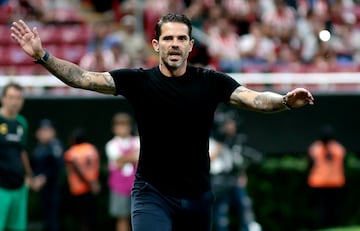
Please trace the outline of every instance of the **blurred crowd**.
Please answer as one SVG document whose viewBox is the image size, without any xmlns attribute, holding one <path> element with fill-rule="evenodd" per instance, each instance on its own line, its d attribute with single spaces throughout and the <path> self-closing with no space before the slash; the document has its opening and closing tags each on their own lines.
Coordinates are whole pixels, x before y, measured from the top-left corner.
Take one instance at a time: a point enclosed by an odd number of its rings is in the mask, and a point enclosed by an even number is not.
<svg viewBox="0 0 360 231">
<path fill-rule="evenodd" d="M 106 71 L 112 69 L 127 67 L 147 67 L 158 64 L 156 55 L 150 46 L 154 31 L 153 26 L 160 16 L 170 11 L 187 14 L 192 20 L 194 29 L 193 34 L 196 46 L 189 58 L 191 64 L 205 66 L 228 73 L 239 72 L 319 72 L 358 71 L 360 60 L 360 6 L 358 0 L 193 0 L 119 0 L 115 1 L 83 0 L 72 1 L 68 0 L 20 0 L 0 0 L 0 9 L 4 23 L 8 23 L 20 17 L 36 25 L 45 27 L 50 25 L 77 24 L 85 25 L 89 29 L 76 35 L 87 37 L 79 43 L 83 49 L 78 50 L 72 60 L 84 67 L 96 71 Z M 49 45 L 49 50 L 63 58 L 68 58 L 64 53 L 56 53 L 56 47 L 51 50 Z M 63 36 L 56 33 L 52 36 Z"/>
</svg>

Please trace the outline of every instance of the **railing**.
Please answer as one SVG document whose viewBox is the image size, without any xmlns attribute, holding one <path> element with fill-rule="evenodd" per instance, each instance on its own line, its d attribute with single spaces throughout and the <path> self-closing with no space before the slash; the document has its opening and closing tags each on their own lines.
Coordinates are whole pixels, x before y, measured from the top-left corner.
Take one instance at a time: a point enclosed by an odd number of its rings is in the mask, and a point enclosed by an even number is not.
<svg viewBox="0 0 360 231">
<path fill-rule="evenodd" d="M 241 84 L 252 89 L 261 91 L 264 90 L 273 90 L 279 92 L 286 92 L 296 87 L 303 87 L 308 89 L 317 94 L 356 94 L 360 93 L 360 74 L 352 72 L 348 73 L 340 72 L 342 73 L 234 73 L 228 74 L 231 76 Z M 67 86 L 57 78 L 51 75 L 29 76 L 28 75 L 18 76 L 8 76 L 0 75 L 0 88 L 10 81 L 14 81 L 17 82 L 27 89 L 28 96 L 40 96 L 44 95 L 57 96 L 85 96 L 94 95 L 99 96 L 99 94 L 84 90 L 71 88 Z"/>
</svg>

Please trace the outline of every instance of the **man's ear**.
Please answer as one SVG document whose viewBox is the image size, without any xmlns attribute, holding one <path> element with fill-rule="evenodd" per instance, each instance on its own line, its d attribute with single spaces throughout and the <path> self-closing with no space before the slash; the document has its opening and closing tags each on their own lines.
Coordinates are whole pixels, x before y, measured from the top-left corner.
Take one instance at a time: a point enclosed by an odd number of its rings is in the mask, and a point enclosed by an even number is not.
<svg viewBox="0 0 360 231">
<path fill-rule="evenodd" d="M 159 44 L 158 40 L 154 39 L 153 38 L 152 43 L 153 49 L 157 52 L 159 52 Z"/>
<path fill-rule="evenodd" d="M 191 52 L 193 48 L 195 42 L 194 39 L 191 39 L 190 42 L 190 47 L 189 52 Z"/>
</svg>

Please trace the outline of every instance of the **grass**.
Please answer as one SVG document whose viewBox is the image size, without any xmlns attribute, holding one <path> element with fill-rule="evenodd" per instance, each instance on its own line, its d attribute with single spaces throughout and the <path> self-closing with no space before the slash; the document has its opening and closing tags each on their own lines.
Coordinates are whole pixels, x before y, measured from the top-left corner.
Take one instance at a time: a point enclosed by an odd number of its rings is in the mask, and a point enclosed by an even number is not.
<svg viewBox="0 0 360 231">
<path fill-rule="evenodd" d="M 350 227 L 345 227 L 331 228 L 324 230 L 317 230 L 320 231 L 360 231 L 360 226 L 354 226 Z"/>
</svg>

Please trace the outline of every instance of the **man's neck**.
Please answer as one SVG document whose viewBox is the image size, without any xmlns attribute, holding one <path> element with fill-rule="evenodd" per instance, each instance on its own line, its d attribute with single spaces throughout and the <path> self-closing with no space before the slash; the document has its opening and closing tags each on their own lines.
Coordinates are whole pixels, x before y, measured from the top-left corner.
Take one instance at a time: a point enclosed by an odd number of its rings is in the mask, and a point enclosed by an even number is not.
<svg viewBox="0 0 360 231">
<path fill-rule="evenodd" d="M 0 114 L 5 118 L 10 119 L 14 119 L 17 115 L 17 113 L 12 113 L 7 110 L 3 109 L 5 108 L 0 108 Z"/>
<path fill-rule="evenodd" d="M 186 71 L 186 65 L 184 65 L 178 68 L 168 68 L 165 64 L 161 63 L 159 65 L 160 72 L 164 75 L 168 77 L 178 77 L 184 75 Z"/>
</svg>

